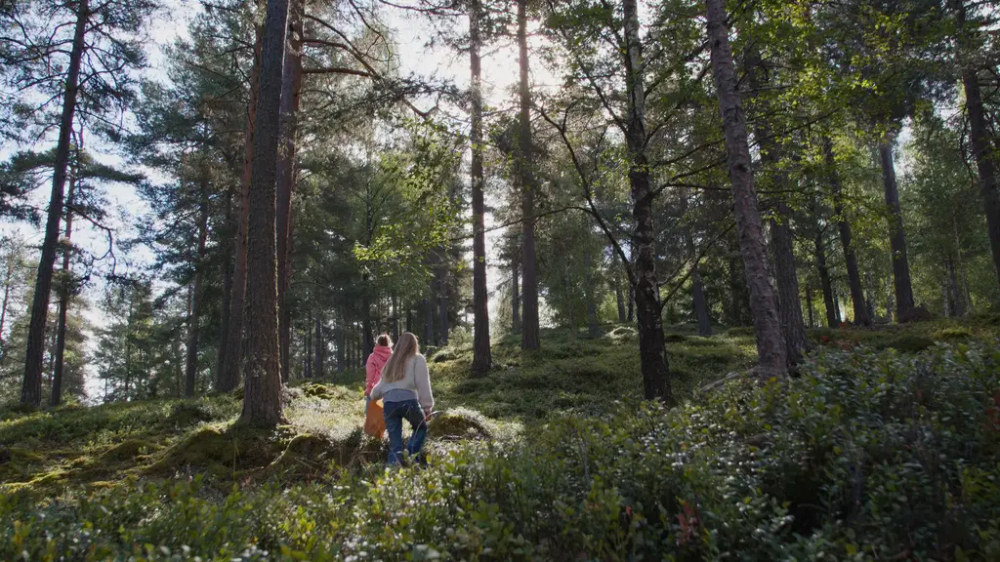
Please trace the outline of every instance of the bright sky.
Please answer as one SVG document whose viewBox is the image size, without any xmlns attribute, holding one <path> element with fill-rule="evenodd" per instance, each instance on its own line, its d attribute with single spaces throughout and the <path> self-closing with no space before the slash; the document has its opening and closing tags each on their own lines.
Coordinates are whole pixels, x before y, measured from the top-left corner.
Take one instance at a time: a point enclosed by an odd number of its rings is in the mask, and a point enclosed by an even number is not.
<svg viewBox="0 0 1000 562">
<path fill-rule="evenodd" d="M 452 80 L 459 88 L 467 88 L 469 77 L 468 57 L 444 47 L 427 48 L 425 44 L 430 28 L 429 24 L 411 14 L 385 7 L 382 20 L 395 30 L 396 51 L 402 74 L 413 73 Z M 165 79 L 168 62 L 163 53 L 163 48 L 188 33 L 187 24 L 200 9 L 200 4 L 194 0 L 164 0 L 163 8 L 149 25 L 147 49 L 149 66 L 145 74 L 152 79 Z M 513 44 L 491 46 L 483 51 L 484 98 L 489 106 L 513 107 L 512 89 L 518 80 L 517 50 Z M 117 229 L 116 238 L 121 239 L 133 234 L 132 219 L 147 212 L 148 207 L 130 186 L 111 185 L 106 187 L 110 208 L 107 223 Z M 108 246 L 105 233 L 78 219 L 74 226 L 73 242 L 98 255 L 103 255 Z M 92 329 L 106 325 L 106 320 L 98 305 L 104 288 L 102 283 L 94 283 L 87 292 L 92 307 L 83 312 L 89 332 L 88 348 L 93 350 L 97 339 Z M 117 272 L 139 271 L 153 259 L 148 249 L 140 249 L 127 256 L 119 250 Z M 0 234 L 17 234 L 33 246 L 41 245 L 43 231 L 23 223 L 0 223 Z M 87 140 L 87 148 L 105 163 L 123 166 L 124 160 L 114 147 L 104 145 L 91 135 Z M 551 74 L 535 64 L 532 74 L 537 87 L 547 88 L 556 83 Z M 31 202 L 42 210 L 47 206 L 50 184 L 45 183 L 31 195 Z M 498 283 L 507 274 L 491 267 L 489 273 L 491 293 L 495 291 Z M 491 249 L 503 231 L 490 231 L 487 237 L 487 253 L 492 256 Z M 100 394 L 98 382 L 91 372 L 88 390 L 92 396 Z M 40 150 L 51 148 L 55 137 L 46 139 L 34 147 L 19 147 Z M 0 158 L 7 159 L 17 147 L 5 146 L 0 149 Z M 154 171 L 145 170 L 156 182 L 169 179 Z M 463 18 L 456 21 L 456 25 L 466 27 L 467 23 Z M 487 228 L 493 225 L 492 217 L 487 216 Z M 495 306 L 491 306 L 492 316 L 496 315 Z"/>
</svg>

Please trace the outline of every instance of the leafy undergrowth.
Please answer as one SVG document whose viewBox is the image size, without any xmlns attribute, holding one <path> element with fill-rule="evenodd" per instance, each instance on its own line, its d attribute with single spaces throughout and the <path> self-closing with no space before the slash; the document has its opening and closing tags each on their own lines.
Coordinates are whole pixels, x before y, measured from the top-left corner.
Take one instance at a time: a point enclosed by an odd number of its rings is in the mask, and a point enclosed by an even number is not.
<svg viewBox="0 0 1000 562">
<path fill-rule="evenodd" d="M 384 445 L 361 436 L 361 373 L 345 373 L 334 381 L 300 383 L 287 391 L 289 425 L 264 434 L 232 427 L 240 404 L 230 396 L 1 414 L 0 432 L 0 559 L 271 560 L 762 560 L 1000 560 L 1000 358 L 993 324 L 987 319 L 959 325 L 941 321 L 903 329 L 815 331 L 811 339 L 821 344 L 795 381 L 758 388 L 739 379 L 669 411 L 638 400 L 639 378 L 631 329 L 619 326 L 598 340 L 569 339 L 568 334 L 549 334 L 544 352 L 521 355 L 513 340 L 499 342 L 494 354 L 499 367 L 486 379 L 467 378 L 468 350 L 445 348 L 430 356 L 438 404 L 447 411 L 433 425 L 429 470 L 383 471 Z M 753 337 L 740 331 L 704 339 L 675 328 L 668 337 L 672 369 L 689 373 L 673 384 L 678 396 L 689 396 L 696 386 L 750 366 Z M 906 347 L 913 337 L 945 342 Z"/>
</svg>

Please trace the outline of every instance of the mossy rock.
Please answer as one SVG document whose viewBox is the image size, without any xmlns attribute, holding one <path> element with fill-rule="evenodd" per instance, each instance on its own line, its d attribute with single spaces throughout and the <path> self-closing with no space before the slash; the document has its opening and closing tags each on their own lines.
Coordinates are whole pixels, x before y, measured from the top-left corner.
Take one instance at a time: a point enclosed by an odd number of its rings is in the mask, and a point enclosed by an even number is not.
<svg viewBox="0 0 1000 562">
<path fill-rule="evenodd" d="M 932 320 L 933 316 L 925 306 L 919 305 L 905 311 L 898 316 L 898 322 L 902 324 L 918 322 L 926 322 Z"/>
<path fill-rule="evenodd" d="M 120 461 L 133 459 L 142 454 L 147 454 L 153 451 L 157 446 L 147 441 L 139 439 L 131 439 L 123 442 L 110 448 L 101 455 L 101 461 Z"/>
<path fill-rule="evenodd" d="M 286 477 L 292 474 L 306 477 L 324 473 L 330 465 L 348 467 L 362 463 L 379 461 L 385 454 L 385 444 L 379 439 L 366 438 L 359 428 L 340 441 L 336 441 L 324 436 L 306 433 L 295 436 L 288 444 L 285 449 L 261 474 L 267 476 L 279 473 Z"/>
<path fill-rule="evenodd" d="M 686 369 L 675 367 L 670 367 L 670 377 L 675 380 L 680 381 L 688 381 L 693 379 L 694 377 L 691 372 L 687 371 Z"/>
<path fill-rule="evenodd" d="M 331 388 L 326 385 L 318 383 L 310 383 L 299 387 L 299 390 L 306 396 L 328 400 L 336 398 L 337 394 Z"/>
<path fill-rule="evenodd" d="M 485 393 L 494 389 L 496 385 L 496 381 L 495 377 L 470 377 L 462 380 L 455 385 L 454 392 L 461 394 L 472 394 Z"/>
<path fill-rule="evenodd" d="M 635 328 L 627 326 L 618 326 L 606 334 L 605 336 L 617 342 L 620 341 L 635 339 L 637 336 L 637 332 Z"/>
<path fill-rule="evenodd" d="M 44 457 L 32 451 L 26 449 L 13 447 L 9 448 L 0 447 L 0 481 L 6 481 L 23 480 L 32 474 L 31 465 L 44 462 Z"/>
<path fill-rule="evenodd" d="M 709 336 L 689 336 L 684 342 L 685 345 L 692 347 L 713 347 L 719 345 L 718 340 L 714 340 Z"/>
<path fill-rule="evenodd" d="M 934 340 L 924 336 L 904 334 L 890 340 L 884 347 L 890 347 L 905 353 L 915 353 L 923 351 L 931 347 L 935 344 Z"/>
<path fill-rule="evenodd" d="M 201 403 L 195 402 L 181 402 L 173 405 L 169 415 L 164 419 L 164 423 L 169 426 L 180 427 L 185 427 L 202 422 L 212 421 L 214 416 L 207 406 Z"/>
<path fill-rule="evenodd" d="M 148 473 L 160 473 L 187 467 L 205 468 L 218 476 L 233 476 L 242 471 L 264 467 L 270 464 L 284 450 L 287 437 L 280 429 L 276 432 L 264 432 L 246 428 L 232 428 L 225 431 L 215 428 L 206 427 L 196 431 L 175 445 L 162 452 L 159 460 L 149 467 Z"/>
<path fill-rule="evenodd" d="M 602 351 L 600 347 L 587 343 L 574 342 L 565 345 L 553 347 L 551 350 L 547 349 L 546 350 L 549 359 L 565 359 L 599 355 Z"/>
<path fill-rule="evenodd" d="M 441 413 L 431 419 L 428 425 L 428 433 L 430 438 L 445 440 L 456 440 L 471 437 L 490 439 L 493 435 L 481 422 L 469 416 L 455 413 Z"/>
<path fill-rule="evenodd" d="M 948 341 L 963 340 L 971 338 L 973 335 L 969 330 L 962 328 L 947 328 L 941 330 L 934 334 L 934 339 Z"/>
<path fill-rule="evenodd" d="M 440 363 L 452 361 L 455 361 L 458 357 L 454 351 L 448 348 L 444 348 L 436 353 L 431 357 L 431 362 L 436 363 Z"/>
<path fill-rule="evenodd" d="M 688 337 L 682 334 L 676 333 L 669 333 L 664 335 L 664 341 L 667 343 L 681 343 L 687 341 Z"/>
</svg>

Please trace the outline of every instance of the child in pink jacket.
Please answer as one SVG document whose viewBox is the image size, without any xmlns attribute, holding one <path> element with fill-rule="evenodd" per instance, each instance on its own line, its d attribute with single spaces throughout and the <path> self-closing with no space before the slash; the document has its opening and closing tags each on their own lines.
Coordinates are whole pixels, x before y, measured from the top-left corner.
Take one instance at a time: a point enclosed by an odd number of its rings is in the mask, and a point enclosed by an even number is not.
<svg viewBox="0 0 1000 562">
<path fill-rule="evenodd" d="M 368 406 L 370 402 L 370 394 L 373 387 L 380 381 L 383 368 L 387 362 L 392 352 L 391 348 L 392 344 L 391 338 L 386 334 L 380 334 L 376 340 L 376 345 L 366 362 L 366 385 L 365 389 L 366 405 L 366 415 Z"/>
</svg>

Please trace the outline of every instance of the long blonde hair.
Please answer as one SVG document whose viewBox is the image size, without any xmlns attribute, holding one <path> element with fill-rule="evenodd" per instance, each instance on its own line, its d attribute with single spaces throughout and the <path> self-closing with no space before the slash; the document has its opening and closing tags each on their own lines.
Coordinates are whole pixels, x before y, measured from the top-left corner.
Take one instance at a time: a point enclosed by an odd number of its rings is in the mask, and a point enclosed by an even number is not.
<svg viewBox="0 0 1000 562">
<path fill-rule="evenodd" d="M 407 362 L 419 353 L 419 344 L 416 336 L 410 332 L 405 332 L 399 338 L 388 361 L 382 371 L 382 380 L 390 383 L 400 381 L 405 377 Z"/>
</svg>

